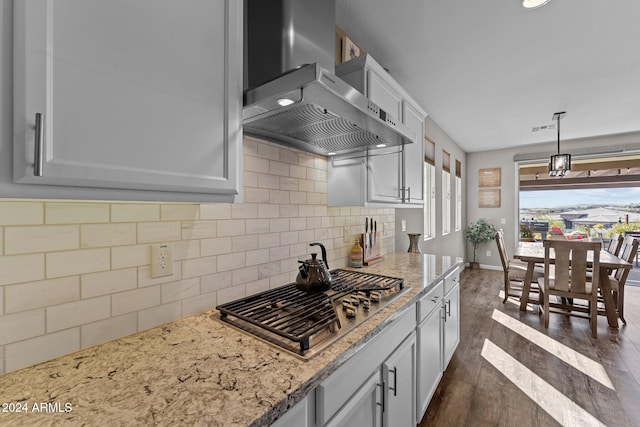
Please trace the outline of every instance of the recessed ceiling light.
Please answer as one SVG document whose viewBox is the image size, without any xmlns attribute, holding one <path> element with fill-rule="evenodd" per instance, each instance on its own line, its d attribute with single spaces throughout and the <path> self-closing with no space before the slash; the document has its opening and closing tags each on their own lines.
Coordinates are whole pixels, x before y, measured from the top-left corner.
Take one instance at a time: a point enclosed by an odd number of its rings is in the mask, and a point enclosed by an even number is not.
<svg viewBox="0 0 640 427">
<path fill-rule="evenodd" d="M 377 144 L 376 146 L 377 148 L 381 148 L 386 147 L 386 144 Z"/>
<path fill-rule="evenodd" d="M 327 154 L 328 156 L 332 156 L 336 154 L 335 152 L 328 152 Z"/>
<path fill-rule="evenodd" d="M 292 104 L 295 102 L 291 99 L 287 98 L 280 98 L 282 99 L 278 99 L 277 102 L 280 106 L 287 106 Z"/>
<path fill-rule="evenodd" d="M 531 9 L 535 8 L 540 7 L 548 3 L 551 0 L 523 0 L 522 4 L 524 8 Z"/>
</svg>

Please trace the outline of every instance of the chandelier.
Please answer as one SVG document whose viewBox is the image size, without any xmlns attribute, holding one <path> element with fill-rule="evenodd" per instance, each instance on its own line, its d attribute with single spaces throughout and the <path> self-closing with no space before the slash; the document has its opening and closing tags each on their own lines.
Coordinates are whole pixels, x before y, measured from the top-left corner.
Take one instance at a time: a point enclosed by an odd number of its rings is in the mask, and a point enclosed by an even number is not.
<svg viewBox="0 0 640 427">
<path fill-rule="evenodd" d="M 557 154 L 550 157 L 549 166 L 549 170 L 548 174 L 552 177 L 563 177 L 571 168 L 571 154 L 560 154 L 560 119 L 565 116 L 566 112 L 558 112 L 553 115 L 553 119 L 557 121 Z"/>
</svg>

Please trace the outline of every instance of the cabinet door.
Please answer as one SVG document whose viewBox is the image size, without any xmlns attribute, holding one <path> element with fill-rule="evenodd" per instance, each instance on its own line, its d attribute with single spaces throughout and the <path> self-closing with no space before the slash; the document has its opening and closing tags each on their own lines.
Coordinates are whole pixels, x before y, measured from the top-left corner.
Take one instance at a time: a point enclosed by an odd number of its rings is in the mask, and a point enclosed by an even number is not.
<svg viewBox="0 0 640 427">
<path fill-rule="evenodd" d="M 226 0 L 192 0 L 187 5 L 169 0 L 52 0 L 15 2 L 14 180 L 19 183 L 151 190 L 234 195 L 239 193 L 241 164 L 242 28 L 242 2 Z M 40 140 L 36 142 L 35 115 L 41 116 Z M 42 173 L 36 170 L 35 152 L 42 152 Z"/>
<path fill-rule="evenodd" d="M 340 427 L 363 426 L 381 427 L 382 423 L 382 385 L 380 381 L 380 371 L 378 369 L 347 402 L 325 426 L 328 427 Z"/>
<path fill-rule="evenodd" d="M 314 416 L 315 395 L 313 391 L 290 409 L 281 417 L 273 423 L 272 422 L 271 427 L 313 427 L 315 424 L 313 415 Z"/>
<path fill-rule="evenodd" d="M 389 150 L 373 150 L 367 160 L 368 191 L 367 198 L 369 202 L 397 203 L 401 202 L 402 172 L 402 154 L 396 148 Z M 402 121 L 402 113 L 403 97 L 381 76 L 372 69 L 367 69 L 367 97 L 396 119 L 400 124 Z M 392 154 L 379 155 L 379 154 L 392 151 Z"/>
<path fill-rule="evenodd" d="M 455 350 L 459 343 L 460 337 L 459 288 L 459 284 L 456 284 L 450 292 L 444 296 L 444 308 L 445 312 L 444 321 L 444 359 L 443 372 L 448 365 Z"/>
<path fill-rule="evenodd" d="M 415 368 L 416 364 L 416 338 L 413 332 L 392 354 L 383 365 L 383 377 L 386 385 L 385 391 L 384 425 L 398 427 L 415 427 L 415 410 L 416 396 L 415 392 L 416 374 Z"/>
<path fill-rule="evenodd" d="M 416 363 L 417 377 L 417 406 L 416 423 L 420 422 L 425 413 L 431 398 L 442 376 L 443 343 L 442 340 L 442 323 L 443 309 L 440 305 L 438 308 L 433 310 L 423 322 L 417 327 L 417 359 Z"/>
<path fill-rule="evenodd" d="M 411 204 L 420 205 L 424 203 L 424 166 L 423 137 L 424 133 L 423 128 L 424 117 L 420 111 L 405 100 L 404 104 L 404 115 L 403 113 L 404 124 L 412 130 L 416 136 L 415 142 L 404 146 L 404 176 L 405 198 L 404 203 Z"/>
</svg>

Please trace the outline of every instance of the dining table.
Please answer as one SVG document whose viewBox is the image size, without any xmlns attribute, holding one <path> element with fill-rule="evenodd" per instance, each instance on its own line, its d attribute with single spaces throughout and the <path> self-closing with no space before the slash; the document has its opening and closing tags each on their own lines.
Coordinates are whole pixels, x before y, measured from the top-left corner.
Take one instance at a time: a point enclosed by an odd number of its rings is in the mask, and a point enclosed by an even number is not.
<svg viewBox="0 0 640 427">
<path fill-rule="evenodd" d="M 609 275 L 611 271 L 621 268 L 628 269 L 632 269 L 632 264 L 602 249 L 599 258 L 599 269 L 600 287 L 602 294 L 608 325 L 613 328 L 618 328 L 618 317 L 617 308 L 613 297 L 611 285 L 609 279 Z M 545 259 L 545 250 L 542 242 L 519 242 L 514 255 L 515 258 L 527 263 L 527 270 L 525 276 L 522 295 L 528 295 L 531 288 L 531 284 L 535 265 L 539 263 L 544 263 Z M 520 310 L 525 311 L 527 306 L 527 298 L 521 298 Z M 549 254 L 551 263 L 555 262 L 555 253 L 552 249 Z M 592 253 L 587 259 L 588 263 L 593 261 Z"/>
</svg>

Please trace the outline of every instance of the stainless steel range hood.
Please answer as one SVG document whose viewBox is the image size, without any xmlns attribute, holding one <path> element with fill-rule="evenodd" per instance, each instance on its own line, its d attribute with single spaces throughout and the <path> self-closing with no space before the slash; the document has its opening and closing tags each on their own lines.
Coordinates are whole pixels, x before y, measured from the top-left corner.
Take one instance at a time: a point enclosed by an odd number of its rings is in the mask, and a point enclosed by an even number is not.
<svg viewBox="0 0 640 427">
<path fill-rule="evenodd" d="M 396 146 L 414 142 L 416 136 L 400 122 L 399 118 L 393 117 L 344 81 L 334 75 L 335 41 L 335 7 L 333 1 L 301 0 L 245 0 L 245 61 L 246 65 L 243 122 L 244 133 L 249 135 L 323 155 L 338 154 L 383 146 Z"/>
</svg>

